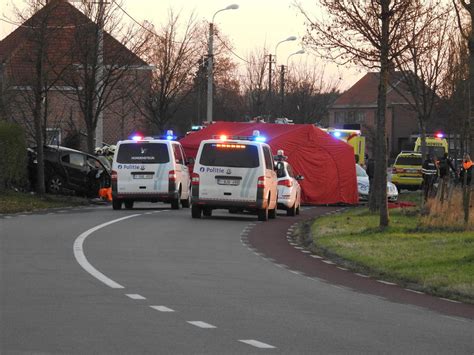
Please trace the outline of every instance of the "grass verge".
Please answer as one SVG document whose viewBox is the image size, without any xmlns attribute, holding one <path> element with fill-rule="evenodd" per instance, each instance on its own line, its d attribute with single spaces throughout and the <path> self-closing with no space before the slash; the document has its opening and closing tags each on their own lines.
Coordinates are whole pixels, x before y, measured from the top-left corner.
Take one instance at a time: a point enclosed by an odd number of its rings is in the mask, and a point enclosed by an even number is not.
<svg viewBox="0 0 474 355">
<path fill-rule="evenodd" d="M 36 210 L 72 206 L 85 205 L 89 204 L 88 199 L 70 196 L 48 195 L 40 196 L 32 194 L 12 191 L 7 191 L 0 194 L 0 214 L 7 214 L 32 211 Z"/>
<path fill-rule="evenodd" d="M 306 240 L 314 252 L 322 254 L 355 271 L 366 273 L 374 277 L 394 282 L 406 287 L 443 297 L 474 303 L 474 233 L 460 228 L 439 228 L 425 227 L 420 224 L 420 215 L 416 209 L 390 210 L 390 227 L 384 230 L 378 228 L 379 216 L 370 214 L 367 208 L 352 208 L 340 214 L 318 218 L 311 226 L 311 240 Z"/>
</svg>

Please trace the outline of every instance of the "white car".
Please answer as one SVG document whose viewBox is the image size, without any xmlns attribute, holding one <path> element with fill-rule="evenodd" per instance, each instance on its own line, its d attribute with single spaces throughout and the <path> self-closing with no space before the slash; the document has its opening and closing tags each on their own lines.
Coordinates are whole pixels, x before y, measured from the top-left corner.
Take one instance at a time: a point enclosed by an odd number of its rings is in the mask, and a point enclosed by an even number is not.
<svg viewBox="0 0 474 355">
<path fill-rule="evenodd" d="M 285 161 L 276 161 L 276 169 L 278 181 L 278 208 L 286 210 L 288 216 L 294 216 L 300 213 L 301 197 L 301 188 L 298 181 L 304 179 L 304 177 L 300 175 L 295 176 L 291 165 Z"/>
<path fill-rule="evenodd" d="M 369 193 L 370 185 L 369 178 L 365 170 L 358 164 L 356 164 L 356 169 L 358 189 L 359 199 L 361 201 L 368 201 L 369 197 Z M 397 188 L 394 184 L 387 180 L 387 197 L 390 202 L 394 202 L 398 200 L 398 192 Z"/>
</svg>

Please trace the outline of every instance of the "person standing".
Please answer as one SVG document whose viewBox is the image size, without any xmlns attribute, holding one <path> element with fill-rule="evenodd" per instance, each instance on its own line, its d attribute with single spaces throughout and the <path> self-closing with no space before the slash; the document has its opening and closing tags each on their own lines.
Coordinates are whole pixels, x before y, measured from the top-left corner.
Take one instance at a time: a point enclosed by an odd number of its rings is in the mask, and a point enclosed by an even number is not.
<svg viewBox="0 0 474 355">
<path fill-rule="evenodd" d="M 440 198 L 441 202 L 443 202 L 445 197 L 445 195 L 447 195 L 448 186 L 450 175 L 450 169 L 456 174 L 456 170 L 451 159 L 449 157 L 447 152 L 446 151 L 438 161 L 437 163 L 441 185 L 440 193 L 441 191 Z"/>
<path fill-rule="evenodd" d="M 460 181 L 462 186 L 466 185 L 470 186 L 472 178 L 472 172 L 474 163 L 472 161 L 468 153 L 467 155 L 467 152 L 464 156 L 460 172 Z M 466 174 L 466 179 L 465 177 Z"/>
<path fill-rule="evenodd" d="M 433 158 L 429 153 L 423 163 L 422 167 L 423 185 L 424 199 L 425 201 L 431 196 L 434 184 L 436 180 L 438 173 L 437 167 Z"/>
</svg>

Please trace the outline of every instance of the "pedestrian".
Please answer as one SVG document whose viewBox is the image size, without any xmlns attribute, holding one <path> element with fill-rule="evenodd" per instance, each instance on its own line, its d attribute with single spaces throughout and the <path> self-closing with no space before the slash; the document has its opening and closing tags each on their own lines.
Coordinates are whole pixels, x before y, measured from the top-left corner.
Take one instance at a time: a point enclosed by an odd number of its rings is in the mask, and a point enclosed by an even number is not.
<svg viewBox="0 0 474 355">
<path fill-rule="evenodd" d="M 442 157 L 438 160 L 437 165 L 439 173 L 440 183 L 441 181 L 440 198 L 441 202 L 443 202 L 448 192 L 448 187 L 449 179 L 451 175 L 450 170 L 456 175 L 456 170 L 452 161 L 447 152 L 445 152 Z"/>
<path fill-rule="evenodd" d="M 366 167 L 367 165 L 366 171 L 369 178 L 369 183 L 371 183 L 374 177 L 375 173 L 375 161 L 373 158 L 369 158 L 367 155 L 366 162 Z"/>
<path fill-rule="evenodd" d="M 431 196 L 433 189 L 434 184 L 436 180 L 438 173 L 437 167 L 435 161 L 431 155 L 432 154 L 428 154 L 422 166 L 423 185 L 424 197 L 425 201 Z"/>
<path fill-rule="evenodd" d="M 466 186 L 470 186 L 472 178 L 472 172 L 474 163 L 472 161 L 469 154 L 466 153 L 464 156 L 460 172 L 460 181 L 463 187 L 465 183 L 465 175 L 466 177 Z"/>
</svg>

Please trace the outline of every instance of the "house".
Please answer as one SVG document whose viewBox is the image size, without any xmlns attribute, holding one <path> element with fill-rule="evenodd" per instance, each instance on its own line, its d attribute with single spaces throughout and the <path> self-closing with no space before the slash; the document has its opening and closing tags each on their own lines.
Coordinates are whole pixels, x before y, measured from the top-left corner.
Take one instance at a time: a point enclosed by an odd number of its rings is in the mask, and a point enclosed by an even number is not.
<svg viewBox="0 0 474 355">
<path fill-rule="evenodd" d="M 31 142 L 34 135 L 33 124 L 33 88 L 43 87 L 44 91 L 42 101 L 43 130 L 47 143 L 66 145 L 75 148 L 86 148 L 85 142 L 89 132 L 95 132 L 84 118 L 87 112 L 94 113 L 99 105 L 103 108 L 103 143 L 114 144 L 118 140 L 128 137 L 131 133 L 146 126 L 145 118 L 135 106 L 147 95 L 150 88 L 151 67 L 132 51 L 104 30 L 103 35 L 103 64 L 97 64 L 96 36 L 97 24 L 75 7 L 65 0 L 51 0 L 0 42 L 0 84 L 3 114 L 10 120 L 23 125 Z M 95 97 L 96 85 L 91 86 L 88 79 L 101 77 L 94 73 L 97 68 L 102 69 L 102 101 L 87 101 L 87 97 Z M 37 77 L 38 58 L 43 58 L 42 78 Z"/>
<path fill-rule="evenodd" d="M 374 155 L 373 151 L 377 108 L 377 102 L 379 79 L 379 74 L 375 72 L 369 72 L 338 98 L 329 109 L 329 126 L 337 128 L 360 129 L 362 135 L 366 136 L 367 145 L 366 150 L 370 157 Z M 390 158 L 394 158 L 401 150 L 412 150 L 414 146 L 410 136 L 418 133 L 419 129 L 416 112 L 412 110 L 409 103 L 406 98 L 410 96 L 402 82 L 400 73 L 394 72 L 390 77 L 390 82 L 387 92 L 386 130 L 387 134 L 388 153 Z"/>
</svg>

